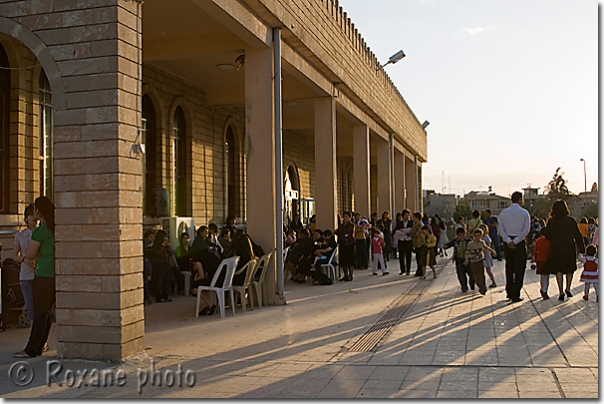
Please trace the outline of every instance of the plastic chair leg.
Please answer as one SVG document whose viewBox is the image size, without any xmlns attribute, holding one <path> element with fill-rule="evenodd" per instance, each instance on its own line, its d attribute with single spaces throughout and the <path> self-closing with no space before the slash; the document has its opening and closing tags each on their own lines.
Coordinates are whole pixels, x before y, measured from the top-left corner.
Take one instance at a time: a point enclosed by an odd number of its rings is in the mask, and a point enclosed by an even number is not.
<svg viewBox="0 0 604 404">
<path fill-rule="evenodd" d="M 247 302 L 246 299 L 245 294 L 245 290 L 243 289 L 244 290 L 239 290 L 238 293 L 240 297 L 242 309 L 242 312 L 245 313 L 246 311 Z"/>
<path fill-rule="evenodd" d="M 220 291 L 222 292 L 217 292 L 217 296 L 219 307 L 221 319 L 225 317 L 225 305 L 224 292 Z"/>
<path fill-rule="evenodd" d="M 233 314 L 234 317 L 236 315 L 235 310 L 235 302 L 233 289 L 231 287 L 230 292 L 231 306 Z"/>
<path fill-rule="evenodd" d="M 254 310 L 254 303 L 252 291 L 253 289 L 251 285 L 250 286 L 247 291 L 248 291 L 248 297 L 250 302 L 250 306 L 252 311 Z"/>
<path fill-rule="evenodd" d="M 199 315 L 200 302 L 201 298 L 201 294 L 200 287 L 198 287 L 197 291 L 196 304 L 196 308 L 195 317 L 198 317 Z"/>
</svg>

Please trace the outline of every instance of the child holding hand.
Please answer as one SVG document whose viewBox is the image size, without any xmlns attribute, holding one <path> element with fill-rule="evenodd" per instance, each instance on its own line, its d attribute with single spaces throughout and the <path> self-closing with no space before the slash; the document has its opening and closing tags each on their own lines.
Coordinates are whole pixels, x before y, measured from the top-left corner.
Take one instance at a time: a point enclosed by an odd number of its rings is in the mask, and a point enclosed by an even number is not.
<svg viewBox="0 0 604 404">
<path fill-rule="evenodd" d="M 589 300 L 589 289 L 591 284 L 593 284 L 595 290 L 596 296 L 596 302 L 598 302 L 598 296 L 599 292 L 598 287 L 598 259 L 595 257 L 597 253 L 597 247 L 594 245 L 589 245 L 586 249 L 585 256 L 579 254 L 578 260 L 584 263 L 584 268 L 580 280 L 585 283 L 584 289 L 584 293 L 583 300 Z"/>
<path fill-rule="evenodd" d="M 421 227 L 421 235 L 422 245 L 420 251 L 420 264 L 422 268 L 422 274 L 421 279 L 426 279 L 426 266 L 429 266 L 432 270 L 433 274 L 433 278 L 436 278 L 437 276 L 435 268 L 436 262 L 436 253 L 435 248 L 437 243 L 437 239 L 432 232 L 429 226 L 425 225 Z"/>
<path fill-rule="evenodd" d="M 549 284 L 549 274 L 543 270 L 548 257 L 551 250 L 551 245 L 550 241 L 545 238 L 544 234 L 545 228 L 541 228 L 540 233 L 540 237 L 535 241 L 533 249 L 533 260 L 535 261 L 536 269 L 536 273 L 540 275 L 540 286 L 541 284 L 540 294 L 544 300 L 550 299 L 547 293 Z"/>
</svg>

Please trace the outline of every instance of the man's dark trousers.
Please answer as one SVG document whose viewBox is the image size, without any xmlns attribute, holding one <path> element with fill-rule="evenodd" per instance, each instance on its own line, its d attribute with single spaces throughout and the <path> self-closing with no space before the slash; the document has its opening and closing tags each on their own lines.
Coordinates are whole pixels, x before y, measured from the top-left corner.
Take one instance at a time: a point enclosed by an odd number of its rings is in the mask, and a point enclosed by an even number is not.
<svg viewBox="0 0 604 404">
<path fill-rule="evenodd" d="M 506 242 L 503 246 L 504 248 L 505 259 L 506 289 L 507 296 L 513 301 L 518 301 L 520 298 L 520 293 L 523 285 L 523 281 L 526 265 L 527 254 L 526 251 L 525 241 L 522 241 L 513 248 L 510 248 Z"/>
<path fill-rule="evenodd" d="M 475 284 L 474 276 L 469 263 L 466 267 L 464 264 L 465 259 L 461 258 L 456 258 L 455 261 L 457 275 L 462 291 L 468 291 L 468 281 L 469 279 L 470 288 L 473 289 Z"/>
</svg>

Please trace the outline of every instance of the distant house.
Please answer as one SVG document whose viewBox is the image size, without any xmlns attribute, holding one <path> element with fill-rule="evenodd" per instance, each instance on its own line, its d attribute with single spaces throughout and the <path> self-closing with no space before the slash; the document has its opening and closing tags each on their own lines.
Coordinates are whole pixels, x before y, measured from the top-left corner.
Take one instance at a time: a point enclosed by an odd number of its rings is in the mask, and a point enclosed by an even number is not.
<svg viewBox="0 0 604 404">
<path fill-rule="evenodd" d="M 433 190 L 423 190 L 423 212 L 429 216 L 437 214 L 443 218 L 449 218 L 453 217 L 457 202 L 458 197 L 453 194 L 441 194 L 437 193 Z"/>
<path fill-rule="evenodd" d="M 569 209 L 573 217 L 578 218 L 585 215 L 584 210 L 586 210 L 590 205 L 594 204 L 598 207 L 598 192 L 581 192 L 574 198 L 568 201 Z M 597 212 L 597 209 L 594 210 Z"/>
<path fill-rule="evenodd" d="M 478 209 L 482 214 L 486 209 L 490 209 L 493 215 L 497 215 L 501 213 L 501 211 L 511 205 L 511 201 L 510 197 L 497 195 L 495 193 L 483 191 L 472 191 L 463 196 L 462 200 L 468 203 L 469 207 L 473 210 Z"/>
</svg>

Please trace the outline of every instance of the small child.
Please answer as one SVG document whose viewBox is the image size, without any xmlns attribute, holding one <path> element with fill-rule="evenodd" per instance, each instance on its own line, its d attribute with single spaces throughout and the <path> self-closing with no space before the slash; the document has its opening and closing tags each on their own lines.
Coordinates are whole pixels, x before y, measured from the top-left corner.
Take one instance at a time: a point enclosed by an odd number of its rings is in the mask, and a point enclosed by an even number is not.
<svg viewBox="0 0 604 404">
<path fill-rule="evenodd" d="M 547 293 L 549 284 L 549 274 L 543 270 L 551 249 L 551 242 L 544 237 L 545 228 L 544 227 L 539 230 L 540 237 L 535 241 L 533 251 L 533 257 L 536 267 L 536 273 L 540 275 L 540 294 L 544 300 L 550 299 Z"/>
<path fill-rule="evenodd" d="M 372 237 L 371 244 L 372 242 L 373 264 L 373 275 L 378 275 L 378 263 L 380 263 L 382 271 L 382 275 L 386 275 L 389 273 L 386 269 L 383 254 L 383 247 L 385 246 L 385 242 L 381 236 L 380 238 L 380 231 L 375 228 L 372 231 Z"/>
<path fill-rule="evenodd" d="M 437 239 L 432 232 L 429 226 L 425 225 L 421 227 L 422 245 L 420 251 L 420 258 L 419 262 L 421 266 L 422 270 L 422 275 L 420 279 L 426 279 L 426 266 L 428 266 L 432 269 L 433 275 L 433 279 L 437 277 L 435 266 L 436 265 L 435 248 L 437 243 Z"/>
<path fill-rule="evenodd" d="M 483 230 L 477 229 L 472 232 L 473 240 L 467 244 L 466 255 L 466 263 L 469 263 L 474 277 L 475 282 L 478 287 L 481 294 L 485 295 L 487 290 L 484 275 L 484 251 L 495 252 L 491 247 L 487 246 L 483 240 Z"/>
<path fill-rule="evenodd" d="M 597 248 L 594 244 L 587 246 L 585 256 L 579 253 L 579 260 L 584 263 L 583 270 L 580 280 L 585 283 L 584 289 L 584 293 L 583 300 L 589 300 L 589 292 L 590 284 L 593 284 L 595 290 L 596 296 L 596 302 L 598 302 L 598 259 L 595 257 L 597 253 Z"/>
<path fill-rule="evenodd" d="M 455 263 L 457 275 L 461 288 L 461 292 L 468 292 L 468 279 L 471 290 L 474 290 L 475 282 L 473 274 L 470 269 L 465 257 L 467 246 L 471 239 L 467 237 L 464 227 L 460 227 L 455 230 L 456 238 L 448 242 L 443 248 L 445 250 L 454 246 L 454 251 L 452 255 L 452 259 Z"/>
<path fill-rule="evenodd" d="M 291 247 L 295 242 L 296 241 L 295 236 L 295 232 L 293 229 L 289 229 L 287 232 L 287 236 L 285 241 L 286 247 Z"/>
<path fill-rule="evenodd" d="M 491 269 L 493 265 L 493 257 L 491 253 L 485 254 L 484 265 L 486 271 L 491 281 L 489 288 L 493 288 L 497 286 Z M 487 246 L 491 247 L 492 240 L 488 235 L 488 226 L 483 223 L 479 227 L 483 232 L 483 236 L 482 240 L 484 241 Z"/>
</svg>

